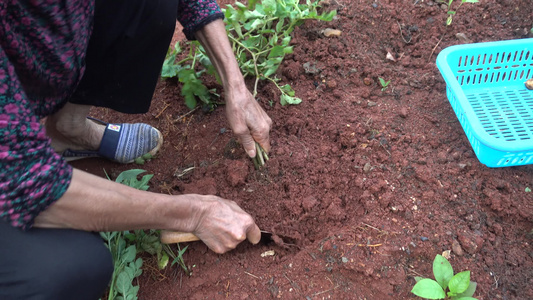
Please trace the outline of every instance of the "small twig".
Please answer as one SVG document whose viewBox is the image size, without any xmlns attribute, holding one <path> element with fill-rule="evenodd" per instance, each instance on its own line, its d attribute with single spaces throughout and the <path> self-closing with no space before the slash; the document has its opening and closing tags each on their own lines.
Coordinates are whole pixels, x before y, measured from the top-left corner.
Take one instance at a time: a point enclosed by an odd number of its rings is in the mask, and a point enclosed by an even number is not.
<svg viewBox="0 0 533 300">
<path fill-rule="evenodd" d="M 168 102 L 165 107 L 155 116 L 155 117 L 157 120 L 160 116 L 170 105 Z"/>
<path fill-rule="evenodd" d="M 190 111 L 182 115 L 176 119 L 172 121 L 173 124 L 180 121 L 181 120 L 190 114 L 196 111 L 197 109 L 198 111 L 199 106 L 197 106 L 197 107 Z"/>
<path fill-rule="evenodd" d="M 378 247 L 383 245 L 381 244 L 375 244 L 371 245 L 363 244 L 358 244 L 359 247 Z"/>
<path fill-rule="evenodd" d="M 283 274 L 285 278 L 289 281 L 291 285 L 294 289 L 300 296 L 304 297 L 304 296 L 301 292 L 299 287 L 295 282 L 288 278 L 288 277 L 285 273 Z"/>
<path fill-rule="evenodd" d="M 176 172 L 174 175 L 179 178 L 182 177 L 188 173 L 195 169 L 194 165 L 193 167 L 186 168 L 180 171 L 182 172 L 178 173 Z"/>
<path fill-rule="evenodd" d="M 334 287 L 328 290 L 327 290 L 320 292 L 315 293 L 310 296 L 312 297 L 322 294 L 332 291 L 338 288 L 340 286 L 338 285 Z"/>
<path fill-rule="evenodd" d="M 431 52 L 429 57 L 428 58 L 428 62 L 430 61 L 432 56 L 436 49 L 437 48 L 444 37 L 444 33 L 441 38 L 439 40 L 435 46 L 432 50 L 432 52 Z"/>
<path fill-rule="evenodd" d="M 403 32 L 401 24 L 397 21 L 398 27 L 399 25 L 400 33 L 400 34 L 405 43 L 407 43 L 407 44 L 411 42 L 412 38 L 411 36 L 409 39 L 409 41 L 406 40 L 403 35 Z"/>
<path fill-rule="evenodd" d="M 261 281 L 261 278 L 248 272 L 244 271 L 244 273 L 257 279 L 260 279 Z"/>
<path fill-rule="evenodd" d="M 368 227 L 381 232 L 382 230 L 379 229 L 375 227 L 365 223 L 361 223 L 364 225 Z"/>
<path fill-rule="evenodd" d="M 413 269 L 408 270 L 419 277 L 423 277 L 425 276 L 419 273 Z"/>
</svg>

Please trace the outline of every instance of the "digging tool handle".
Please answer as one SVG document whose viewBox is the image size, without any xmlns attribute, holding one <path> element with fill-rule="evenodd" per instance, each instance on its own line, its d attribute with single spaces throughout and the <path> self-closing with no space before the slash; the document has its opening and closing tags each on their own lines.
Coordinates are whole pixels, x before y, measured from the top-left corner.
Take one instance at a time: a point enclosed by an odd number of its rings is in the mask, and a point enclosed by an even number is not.
<svg viewBox="0 0 533 300">
<path fill-rule="evenodd" d="M 162 230 L 161 233 L 161 242 L 167 244 L 177 243 L 188 242 L 196 241 L 200 240 L 197 236 L 191 233 L 189 233 L 173 231 Z"/>
</svg>

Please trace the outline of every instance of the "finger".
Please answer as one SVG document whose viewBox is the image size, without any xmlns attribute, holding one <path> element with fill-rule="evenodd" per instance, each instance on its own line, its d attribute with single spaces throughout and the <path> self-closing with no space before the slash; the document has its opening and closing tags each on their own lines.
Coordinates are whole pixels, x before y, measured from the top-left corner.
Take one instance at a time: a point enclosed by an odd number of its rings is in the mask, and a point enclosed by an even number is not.
<svg viewBox="0 0 533 300">
<path fill-rule="evenodd" d="M 251 135 L 248 133 L 244 134 L 241 134 L 239 137 L 240 142 L 242 143 L 243 147 L 248 155 L 248 156 L 252 158 L 256 156 L 256 153 L 255 142 Z"/>
<path fill-rule="evenodd" d="M 257 142 L 267 154 L 270 152 L 270 141 L 268 133 L 266 136 L 261 138 L 259 137 L 256 138 L 254 135 L 254 140 L 257 141 Z"/>
<path fill-rule="evenodd" d="M 254 223 L 253 226 L 250 226 L 247 231 L 247 240 L 253 244 L 258 244 L 261 238 L 261 232 L 258 226 Z"/>
<path fill-rule="evenodd" d="M 260 129 L 252 130 L 252 135 L 254 140 L 268 153 L 270 150 L 270 137 L 269 133 L 271 128 L 272 121 L 271 123 L 270 117 L 269 119 L 267 115 L 267 120 Z"/>
</svg>

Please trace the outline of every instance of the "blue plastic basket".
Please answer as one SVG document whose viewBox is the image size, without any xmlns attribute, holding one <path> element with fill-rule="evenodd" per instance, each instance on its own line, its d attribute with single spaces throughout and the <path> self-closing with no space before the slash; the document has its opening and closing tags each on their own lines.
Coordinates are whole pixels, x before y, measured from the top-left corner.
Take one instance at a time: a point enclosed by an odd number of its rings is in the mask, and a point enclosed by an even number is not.
<svg viewBox="0 0 533 300">
<path fill-rule="evenodd" d="M 447 85 L 447 96 L 480 162 L 490 167 L 500 167 L 533 164 L 533 91 L 526 88 L 524 82 L 533 77 L 533 39 L 527 39 L 460 45 L 448 47 L 437 56 L 437 65 Z"/>
</svg>

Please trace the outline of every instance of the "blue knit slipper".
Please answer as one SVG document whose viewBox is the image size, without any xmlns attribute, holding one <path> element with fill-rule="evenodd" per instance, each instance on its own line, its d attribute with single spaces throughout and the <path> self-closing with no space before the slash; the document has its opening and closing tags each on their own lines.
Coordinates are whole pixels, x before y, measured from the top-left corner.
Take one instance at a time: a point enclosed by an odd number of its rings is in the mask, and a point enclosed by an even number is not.
<svg viewBox="0 0 533 300">
<path fill-rule="evenodd" d="M 68 161 L 92 157 L 101 157 L 125 164 L 135 162 L 142 165 L 146 160 L 153 158 L 159 150 L 163 142 L 162 134 L 155 128 L 147 124 L 141 123 L 130 124 L 126 123 L 120 124 L 111 124 L 92 118 L 88 118 L 94 121 L 104 124 L 106 128 L 98 151 L 78 150 L 73 150 L 67 149 L 61 155 Z"/>
</svg>

